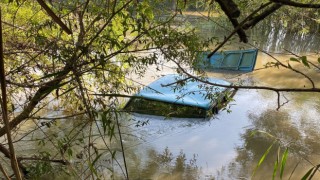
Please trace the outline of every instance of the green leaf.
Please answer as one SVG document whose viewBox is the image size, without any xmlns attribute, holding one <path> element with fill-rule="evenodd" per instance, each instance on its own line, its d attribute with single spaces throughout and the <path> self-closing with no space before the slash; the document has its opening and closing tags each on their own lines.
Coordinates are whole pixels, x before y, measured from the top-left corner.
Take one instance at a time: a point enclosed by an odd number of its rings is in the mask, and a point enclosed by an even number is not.
<svg viewBox="0 0 320 180">
<path fill-rule="evenodd" d="M 276 141 L 274 141 L 269 147 L 260 159 L 258 165 L 256 166 L 252 175 L 251 178 L 254 176 L 256 171 L 264 161 L 266 157 L 269 153 Z"/>
<path fill-rule="evenodd" d="M 309 63 L 306 56 L 302 56 L 301 59 L 303 64 L 308 67 L 310 68 Z"/>
<path fill-rule="evenodd" d="M 100 154 L 96 157 L 92 163 L 92 165 L 96 165 L 95 164 L 99 159 L 102 155 L 102 153 Z"/>
<path fill-rule="evenodd" d="M 273 173 L 273 177 L 272 175 L 273 178 L 272 179 L 274 180 L 275 178 L 279 163 L 279 159 L 280 147 L 278 149 L 277 158 L 275 162 Z"/>
<path fill-rule="evenodd" d="M 291 61 L 300 62 L 300 60 L 296 58 L 291 57 L 290 60 Z"/>
<path fill-rule="evenodd" d="M 73 154 L 73 152 L 71 148 L 68 148 L 67 151 L 68 156 L 70 156 L 70 158 Z"/>
<path fill-rule="evenodd" d="M 306 180 L 310 175 L 314 168 L 313 166 L 301 179 L 302 180 Z"/>
<path fill-rule="evenodd" d="M 91 162 L 89 162 L 89 167 L 92 173 L 93 172 L 96 176 L 97 178 L 98 176 L 98 174 L 95 168 Z"/>
<path fill-rule="evenodd" d="M 276 175 L 276 174 L 278 167 L 279 161 L 278 158 L 275 162 L 274 167 L 272 179 L 274 180 Z"/>
<path fill-rule="evenodd" d="M 286 148 L 285 152 L 283 154 L 281 162 L 280 175 L 280 179 L 282 179 L 284 170 L 285 167 L 288 154 L 288 148 Z"/>
</svg>

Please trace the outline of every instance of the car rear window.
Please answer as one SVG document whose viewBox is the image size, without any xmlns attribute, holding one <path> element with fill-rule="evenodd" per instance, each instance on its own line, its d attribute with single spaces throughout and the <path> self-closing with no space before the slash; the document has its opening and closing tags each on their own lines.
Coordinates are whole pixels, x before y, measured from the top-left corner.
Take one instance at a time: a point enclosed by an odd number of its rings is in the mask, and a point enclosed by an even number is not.
<svg viewBox="0 0 320 180">
<path fill-rule="evenodd" d="M 202 118 L 206 117 L 207 113 L 208 112 L 204 109 L 197 107 L 183 105 L 170 103 L 163 102 L 152 100 L 141 98 L 132 98 L 127 104 L 124 109 L 125 111 L 129 112 L 133 112 L 142 114 L 159 115 L 157 116 L 173 117 L 194 118 Z"/>
</svg>

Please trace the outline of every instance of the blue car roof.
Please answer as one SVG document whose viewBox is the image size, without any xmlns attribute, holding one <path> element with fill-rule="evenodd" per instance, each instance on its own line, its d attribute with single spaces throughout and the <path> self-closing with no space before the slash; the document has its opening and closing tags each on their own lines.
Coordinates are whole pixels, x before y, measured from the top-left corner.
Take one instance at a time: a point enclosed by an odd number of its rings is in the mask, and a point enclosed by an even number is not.
<svg viewBox="0 0 320 180">
<path fill-rule="evenodd" d="M 153 82 L 144 88 L 138 93 L 134 96 L 144 97 L 142 98 L 153 100 L 164 102 L 184 105 L 193 106 L 209 110 L 215 102 L 215 101 L 209 98 L 206 98 L 207 92 L 204 88 L 211 88 L 213 92 L 211 93 L 218 93 L 226 90 L 226 88 L 209 85 L 198 81 L 193 80 L 190 78 L 185 81 L 186 77 L 176 74 L 169 74 L 171 75 L 166 75 Z M 230 85 L 231 83 L 220 79 L 210 78 L 205 79 L 212 83 L 224 85 Z M 184 85 L 179 87 L 176 82 L 179 81 L 184 83 Z"/>
</svg>

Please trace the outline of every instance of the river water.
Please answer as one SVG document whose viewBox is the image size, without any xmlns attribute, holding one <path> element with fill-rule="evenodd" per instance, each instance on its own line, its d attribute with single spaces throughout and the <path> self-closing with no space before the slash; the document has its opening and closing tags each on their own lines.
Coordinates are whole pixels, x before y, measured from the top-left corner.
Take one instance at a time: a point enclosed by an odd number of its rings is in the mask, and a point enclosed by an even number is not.
<svg viewBox="0 0 320 180">
<path fill-rule="evenodd" d="M 280 158 L 287 147 L 290 149 L 283 175 L 283 179 L 300 179 L 311 168 L 319 163 L 320 153 L 320 98 L 319 93 L 281 93 L 280 100 L 281 108 L 277 110 L 277 96 L 275 92 L 260 90 L 251 90 L 239 89 L 234 97 L 234 102 L 229 103 L 231 112 L 221 111 L 209 120 L 199 119 L 176 118 L 166 119 L 162 117 L 135 114 L 129 117 L 139 121 L 148 121 L 147 125 L 139 127 L 132 125 L 122 127 L 123 139 L 130 179 L 271 179 L 278 153 Z M 236 38 L 223 49 L 254 48 L 260 48 L 254 72 L 241 74 L 230 72 L 206 72 L 207 76 L 220 78 L 233 82 L 241 82 L 248 85 L 300 88 L 311 87 L 311 83 L 304 77 L 287 69 L 281 68 L 264 68 L 266 63 L 275 61 L 269 56 L 261 51 L 266 51 L 280 61 L 286 64 L 291 56 L 285 49 L 301 55 L 307 55 L 309 60 L 316 64 L 320 47 L 319 33 L 290 33 L 277 23 L 273 23 L 266 29 L 257 28 L 250 31 L 250 37 L 255 41 L 249 42 L 256 47 L 245 44 L 238 43 Z M 22 141 L 17 144 L 18 154 L 31 154 L 35 151 L 50 151 L 50 141 L 54 141 L 47 138 L 47 146 L 40 146 L 37 138 L 43 138 L 42 130 L 31 133 L 33 141 Z M 174 64 L 164 64 L 158 72 L 159 67 L 149 67 L 144 78 L 133 77 L 133 79 L 141 84 L 147 85 L 162 75 L 175 73 Z M 199 32 L 204 36 L 209 34 L 221 37 L 228 35 L 226 31 L 218 27 L 213 23 L 200 18 L 192 22 L 199 28 Z M 59 124 L 46 130 L 47 134 L 59 132 L 55 137 L 63 137 L 64 129 L 77 126 L 77 122 L 83 120 L 75 118 L 71 121 L 55 122 Z M 313 67 L 307 68 L 297 63 L 291 63 L 291 66 L 304 72 L 311 77 L 316 85 L 320 85 L 320 70 Z M 257 168 L 254 177 L 252 175 L 260 159 L 266 151 L 273 144 L 265 161 Z M 28 121 L 21 129 L 27 131 L 35 126 L 32 121 Z M 97 138 L 95 143 L 98 148 L 105 148 L 103 142 Z M 50 113 L 50 116 L 61 116 L 62 112 Z M 88 137 L 83 130 L 78 136 Z M 109 156 L 100 163 L 105 165 Z M 121 174 L 114 179 L 124 179 Z M 118 163 L 123 167 L 121 156 Z M 314 179 L 320 178 L 318 171 Z M 279 180 L 280 167 L 276 176 Z M 73 154 L 78 153 L 75 147 Z M 128 125 L 127 121 L 122 123 Z M 111 171 L 104 169 L 107 173 Z"/>
<path fill-rule="evenodd" d="M 319 93 L 281 93 L 280 100 L 281 108 L 277 111 L 277 93 L 263 90 L 246 90 L 240 89 L 234 97 L 235 101 L 230 104 L 231 113 L 222 111 L 207 121 L 200 119 L 165 119 L 161 117 L 134 114 L 135 119 L 142 121 L 148 121 L 148 125 L 134 129 L 135 138 L 129 138 L 126 144 L 129 162 L 129 175 L 134 179 L 263 179 L 272 179 L 276 158 L 280 157 L 280 162 L 284 151 L 288 147 L 289 153 L 283 175 L 283 179 L 300 179 L 310 168 L 319 163 L 320 153 L 320 98 Z M 253 73 L 239 74 L 227 72 L 207 72 L 208 77 L 217 77 L 234 82 L 242 81 L 244 84 L 265 86 L 298 88 L 311 87 L 311 83 L 301 75 L 284 68 L 265 68 L 265 64 L 269 62 L 276 62 L 269 56 L 261 51 L 265 51 L 280 61 L 286 64 L 293 55 L 284 50 L 288 50 L 301 55 L 307 55 L 309 60 L 316 63 L 319 51 L 319 33 L 309 34 L 290 33 L 276 23 L 272 23 L 267 31 L 252 30 L 251 35 L 252 39 L 260 40 L 253 43 L 256 47 L 235 42 L 224 49 L 235 49 L 240 47 L 260 49 L 255 69 Z M 145 77 L 137 80 L 146 85 L 164 74 L 175 73 L 171 65 L 166 65 L 160 72 L 150 68 L 147 72 Z M 319 69 L 313 67 L 307 68 L 297 63 L 291 63 L 292 67 L 304 72 L 313 79 L 316 85 L 320 86 Z M 205 34 L 211 33 L 219 34 L 222 30 L 214 27 L 208 22 L 203 21 L 199 23 L 202 28 L 200 32 Z M 275 142 L 265 160 L 257 169 L 253 177 L 253 173 L 260 159 L 268 149 Z M 320 172 L 316 172 L 315 179 L 320 178 Z M 275 178 L 279 178 L 280 166 Z"/>
</svg>

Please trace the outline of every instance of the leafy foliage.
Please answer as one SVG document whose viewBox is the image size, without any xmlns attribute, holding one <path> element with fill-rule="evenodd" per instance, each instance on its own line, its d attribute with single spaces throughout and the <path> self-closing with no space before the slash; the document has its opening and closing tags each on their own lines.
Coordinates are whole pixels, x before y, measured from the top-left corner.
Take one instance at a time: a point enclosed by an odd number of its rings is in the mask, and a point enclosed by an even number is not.
<svg viewBox="0 0 320 180">
<path fill-rule="evenodd" d="M 158 9 L 164 1 L 153 1 L 145 0 L 138 3 L 131 0 L 112 1 L 50 1 L 49 6 L 59 17 L 66 26 L 73 31 L 71 35 L 66 34 L 59 26 L 52 21 L 36 0 L 31 1 L 2 1 L 4 26 L 4 43 L 9 97 L 12 105 L 13 128 L 28 119 L 32 119 L 33 124 L 31 129 L 27 132 L 23 132 L 18 128 L 14 129 L 22 138 L 37 131 L 39 135 L 35 138 L 38 142 L 39 149 L 47 152 L 52 155 L 47 162 L 41 162 L 31 165 L 28 173 L 41 175 L 51 170 L 52 161 L 59 158 L 77 163 L 70 164 L 73 168 L 73 175 L 86 174 L 93 177 L 102 178 L 102 173 L 98 169 L 106 154 L 116 157 L 115 148 L 108 148 L 114 142 L 118 132 L 114 119 L 120 118 L 117 109 L 122 101 L 113 96 L 96 96 L 96 94 L 130 94 L 137 89 L 131 80 L 132 73 L 143 75 L 149 65 L 157 65 L 177 58 L 182 63 L 188 63 L 196 51 L 202 49 L 202 44 L 192 28 L 180 28 L 172 25 L 177 12 L 170 9 Z M 159 61 L 159 48 L 165 57 L 164 62 Z M 104 144 L 104 148 L 95 146 L 97 139 Z M 4 131 L 0 128 L 0 136 L 4 135 Z M 54 112 L 54 116 L 46 112 Z M 56 117 L 60 117 L 59 121 L 55 121 Z M 167 14 L 164 17 L 158 14 Z M 181 49 L 186 49 L 182 53 Z"/>
</svg>

